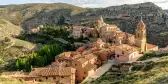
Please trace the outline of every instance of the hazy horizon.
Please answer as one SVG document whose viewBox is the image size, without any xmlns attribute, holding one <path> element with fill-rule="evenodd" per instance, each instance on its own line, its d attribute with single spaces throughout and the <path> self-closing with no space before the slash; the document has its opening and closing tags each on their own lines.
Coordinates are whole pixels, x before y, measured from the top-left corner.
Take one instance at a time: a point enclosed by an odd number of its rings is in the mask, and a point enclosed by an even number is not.
<svg viewBox="0 0 168 84">
<path fill-rule="evenodd" d="M 0 5 L 5 5 L 16 4 L 20 4 L 35 3 L 66 3 L 82 7 L 96 8 L 103 7 L 114 6 L 126 4 L 135 4 L 139 3 L 152 2 L 154 3 L 163 9 L 168 9 L 168 0 L 17 0 L 13 1 L 7 0 L 2 0 L 4 1 L 0 1 Z"/>
</svg>

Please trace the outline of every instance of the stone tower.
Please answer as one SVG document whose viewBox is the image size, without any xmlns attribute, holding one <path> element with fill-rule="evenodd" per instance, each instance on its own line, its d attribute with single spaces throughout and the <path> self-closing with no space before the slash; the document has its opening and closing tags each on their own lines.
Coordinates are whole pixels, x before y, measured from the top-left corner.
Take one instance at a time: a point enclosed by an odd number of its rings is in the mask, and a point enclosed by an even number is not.
<svg viewBox="0 0 168 84">
<path fill-rule="evenodd" d="M 139 47 L 140 48 L 140 52 L 143 52 L 147 50 L 146 43 L 146 26 L 143 21 L 141 16 L 141 19 L 137 25 L 136 33 L 135 38 L 135 45 Z"/>
<path fill-rule="evenodd" d="M 102 16 L 97 17 L 100 19 L 97 20 L 98 26 L 97 24 L 98 28 L 99 28 L 105 25 L 104 21 Z"/>
</svg>

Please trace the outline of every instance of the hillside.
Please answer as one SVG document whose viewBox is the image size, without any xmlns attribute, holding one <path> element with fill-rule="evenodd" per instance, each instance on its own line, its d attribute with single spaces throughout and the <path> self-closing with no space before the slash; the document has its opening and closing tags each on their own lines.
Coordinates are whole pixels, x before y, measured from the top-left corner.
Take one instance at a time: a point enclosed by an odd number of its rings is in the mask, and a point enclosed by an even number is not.
<svg viewBox="0 0 168 84">
<path fill-rule="evenodd" d="M 168 70 L 167 65 L 168 67 L 168 56 L 164 56 L 166 57 L 161 57 L 160 60 L 149 62 L 148 61 L 145 65 L 147 66 L 142 70 L 141 71 L 142 67 L 136 68 L 134 67 L 136 66 L 132 67 L 136 69 L 133 72 L 127 73 L 116 74 L 115 72 L 108 72 L 98 79 L 94 81 L 91 82 L 91 84 L 166 84 L 168 81 L 167 76 L 168 78 L 168 73 L 167 75 Z"/>
<path fill-rule="evenodd" d="M 168 10 L 164 10 L 164 11 L 168 13 Z"/>
<path fill-rule="evenodd" d="M 41 24 L 53 24 L 51 25 L 55 24 L 54 22 L 58 22 L 57 21 L 61 15 L 62 15 L 68 18 L 69 16 L 77 14 L 81 12 L 87 11 L 87 9 L 75 6 L 68 4 L 62 3 L 58 3 L 48 4 L 42 3 L 38 4 L 38 3 L 36 4 L 30 4 L 14 5 L 8 5 L 0 6 L 0 18 L 2 18 L 8 20 L 14 24 L 17 25 L 21 25 L 23 22 L 23 27 L 26 28 L 32 27 L 31 25 L 35 26 Z M 55 21 L 53 22 L 51 21 Z M 30 21 L 32 22 L 29 22 Z"/>
<path fill-rule="evenodd" d="M 102 15 L 106 23 L 113 24 L 115 24 L 121 28 L 121 30 L 134 34 L 135 33 L 136 25 L 140 18 L 140 16 L 143 16 L 144 21 L 147 26 L 147 30 L 148 42 L 151 43 L 158 45 L 161 47 L 164 47 L 168 45 L 168 16 L 165 11 L 153 3 L 149 2 L 148 2 L 146 3 L 145 3 L 129 5 L 113 6 L 105 8 L 99 8 L 95 9 L 87 8 L 83 8 L 63 3 L 56 3 L 46 4 L 42 3 L 38 4 L 32 4 L 12 5 L 6 5 L 0 6 L 0 18 L 2 18 L 13 23 L 13 24 L 21 26 L 26 30 L 36 27 L 40 25 L 57 25 L 58 21 L 63 18 L 64 18 L 66 23 L 71 24 L 72 21 L 76 20 L 80 22 L 83 17 L 88 16 L 98 15 Z"/>
<path fill-rule="evenodd" d="M 4 36 L 5 37 L 11 36 L 18 35 L 24 30 L 20 28 L 21 27 L 16 26 L 9 22 L 3 19 L 0 19 L 0 34 L 1 40 Z"/>
<path fill-rule="evenodd" d="M 7 41 L 8 40 L 4 41 L 6 40 L 1 40 L 0 45 L 0 67 L 2 67 L 9 64 L 10 66 L 10 63 L 14 61 L 18 58 L 27 56 L 27 53 L 28 55 L 31 51 L 32 53 L 32 50 L 36 49 L 36 45 L 32 43 L 25 41 L 10 37 L 7 38 L 10 39 Z M 10 70 L 10 68 L 7 68 L 7 70 Z M 6 37 L 4 37 L 6 38 L 8 37 Z M 10 67 L 12 67 L 11 65 Z"/>
<path fill-rule="evenodd" d="M 136 26 L 139 20 L 140 20 L 140 16 L 144 17 L 143 18 L 144 23 L 147 25 L 147 29 L 148 41 L 150 43 L 156 44 L 162 47 L 163 47 L 166 45 L 168 45 L 167 40 L 168 42 L 168 33 L 167 35 L 168 29 L 168 15 L 159 7 L 153 3 L 147 2 L 149 3 L 145 3 L 129 5 L 113 6 L 97 10 L 93 11 L 91 11 L 76 15 L 77 16 L 72 17 L 72 19 L 74 18 L 78 18 L 79 22 L 82 18 L 82 16 L 100 15 L 102 15 L 105 20 L 105 22 L 111 24 L 115 24 L 120 27 L 122 31 L 125 31 L 134 34 L 135 32 Z"/>
</svg>

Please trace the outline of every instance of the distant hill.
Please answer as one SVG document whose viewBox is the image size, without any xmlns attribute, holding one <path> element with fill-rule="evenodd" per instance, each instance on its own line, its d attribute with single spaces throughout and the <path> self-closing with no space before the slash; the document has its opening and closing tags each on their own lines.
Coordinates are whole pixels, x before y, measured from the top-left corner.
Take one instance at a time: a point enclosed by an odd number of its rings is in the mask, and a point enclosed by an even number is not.
<svg viewBox="0 0 168 84">
<path fill-rule="evenodd" d="M 69 16 L 74 15 L 82 12 L 87 11 L 87 9 L 75 6 L 68 4 L 62 3 L 58 3 L 48 4 L 42 3 L 38 4 L 39 3 L 35 4 L 30 4 L 14 5 L 8 5 L 0 6 L 0 18 L 2 18 L 10 21 L 14 24 L 17 25 L 21 25 L 23 23 L 25 28 L 26 25 L 26 28 L 31 26 L 31 25 L 35 23 L 36 25 L 41 24 L 45 24 L 43 23 L 49 24 L 49 22 L 53 24 L 56 24 L 51 21 L 56 21 L 57 23 L 57 18 L 58 20 L 61 15 L 62 15 L 66 17 L 71 17 Z M 29 21 L 31 20 L 30 25 L 28 21 Z M 23 22 L 25 22 L 26 20 L 26 23 Z"/>
<path fill-rule="evenodd" d="M 167 12 L 168 15 L 168 10 L 164 10 L 166 12 Z"/>
<path fill-rule="evenodd" d="M 22 26 L 25 30 L 28 30 L 32 28 L 36 27 L 40 25 L 57 25 L 58 22 L 63 16 L 66 22 L 66 23 L 73 24 L 71 23 L 74 19 L 80 22 L 80 20 L 87 16 L 102 15 L 106 23 L 113 24 L 115 24 L 120 27 L 122 31 L 125 31 L 134 34 L 135 32 L 137 22 L 140 20 L 140 16 L 142 15 L 144 21 L 147 26 L 148 42 L 151 43 L 158 45 L 162 47 L 168 45 L 168 15 L 167 15 L 165 10 L 163 10 L 159 7 L 153 3 L 149 2 L 148 2 L 146 3 L 145 3 L 129 5 L 113 6 L 105 8 L 99 8 L 95 9 L 89 8 L 83 8 L 63 3 L 56 3 L 46 4 L 42 3 L 32 4 L 12 5 L 8 5 L 0 6 L 0 18 L 7 20 L 16 25 Z"/>
</svg>

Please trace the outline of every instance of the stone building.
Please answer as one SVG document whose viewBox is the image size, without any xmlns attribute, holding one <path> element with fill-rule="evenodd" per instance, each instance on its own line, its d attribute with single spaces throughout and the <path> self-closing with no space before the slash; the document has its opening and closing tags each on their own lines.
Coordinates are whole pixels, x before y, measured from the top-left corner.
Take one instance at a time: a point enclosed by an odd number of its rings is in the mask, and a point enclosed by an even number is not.
<svg viewBox="0 0 168 84">
<path fill-rule="evenodd" d="M 98 37 L 98 31 L 94 28 L 87 27 L 83 26 L 73 26 L 72 35 L 74 38 L 78 38 L 83 37 L 83 38 L 88 37 Z"/>
<path fill-rule="evenodd" d="M 73 26 L 73 29 L 72 34 L 74 38 L 81 38 L 79 37 L 83 36 L 83 30 L 82 32 L 83 27 L 79 26 Z"/>
<path fill-rule="evenodd" d="M 44 82 L 48 82 L 61 84 L 59 83 L 64 84 L 75 84 L 75 75 L 76 69 L 75 69 L 71 67 L 49 67 L 45 68 L 33 68 L 29 75 L 32 76 L 39 76 L 34 79 L 35 81 Z"/>
<path fill-rule="evenodd" d="M 97 63 L 97 56 L 91 53 L 89 54 L 82 55 L 81 53 L 77 52 L 66 52 L 61 54 L 57 56 L 56 56 L 55 60 L 56 61 L 51 64 L 53 68 L 54 67 L 58 65 L 56 64 L 61 65 L 57 63 L 57 61 L 61 62 L 63 66 L 61 67 L 71 67 L 76 69 L 76 71 L 75 78 L 78 83 L 82 82 L 86 77 L 94 73 L 97 68 L 96 61 Z"/>
<path fill-rule="evenodd" d="M 141 19 L 137 25 L 137 28 L 135 33 L 136 33 L 135 35 L 127 33 L 128 32 L 123 32 L 115 25 L 111 25 L 107 24 L 101 27 L 100 28 L 99 34 L 100 38 L 104 39 L 107 42 L 113 43 L 119 45 L 124 44 L 128 44 L 128 45 L 137 47 L 140 53 L 146 52 L 149 51 L 156 51 L 158 50 L 158 46 L 147 43 L 146 34 L 146 26 L 143 21 L 142 18 Z"/>
<path fill-rule="evenodd" d="M 115 48 L 115 57 L 113 58 L 115 58 L 117 63 L 124 62 L 131 62 L 135 61 L 142 56 L 143 56 L 143 54 L 139 54 L 139 52 L 137 48 L 136 47 L 125 44 L 122 44 L 118 46 Z"/>
<path fill-rule="evenodd" d="M 137 26 L 135 38 L 135 45 L 139 47 L 140 47 L 140 52 L 142 52 L 147 51 L 147 47 L 146 43 L 147 45 L 146 40 L 146 26 L 142 20 L 142 17 L 141 19 Z"/>
</svg>

